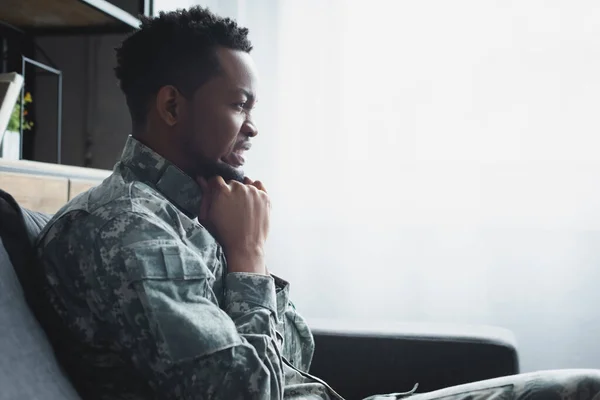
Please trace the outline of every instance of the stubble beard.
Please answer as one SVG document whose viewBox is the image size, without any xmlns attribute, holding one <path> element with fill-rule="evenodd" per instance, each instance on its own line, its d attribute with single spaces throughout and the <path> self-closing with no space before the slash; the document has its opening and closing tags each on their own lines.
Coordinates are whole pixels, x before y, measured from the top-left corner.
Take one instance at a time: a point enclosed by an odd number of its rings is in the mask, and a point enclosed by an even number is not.
<svg viewBox="0 0 600 400">
<path fill-rule="evenodd" d="M 198 170 L 197 174 L 202 177 L 208 180 L 213 178 L 217 176 L 221 176 L 225 182 L 233 181 L 237 181 L 243 183 L 245 176 L 243 172 L 223 162 L 200 162 L 198 166 Z"/>
<path fill-rule="evenodd" d="M 202 177 L 209 180 L 218 176 L 221 176 L 225 182 L 236 181 L 243 183 L 245 177 L 244 172 L 220 160 L 218 161 L 207 160 L 202 155 L 195 152 L 193 129 L 189 129 L 184 141 L 182 150 L 187 153 L 189 157 L 193 160 L 194 171 L 189 171 L 191 176 L 195 179 Z"/>
</svg>

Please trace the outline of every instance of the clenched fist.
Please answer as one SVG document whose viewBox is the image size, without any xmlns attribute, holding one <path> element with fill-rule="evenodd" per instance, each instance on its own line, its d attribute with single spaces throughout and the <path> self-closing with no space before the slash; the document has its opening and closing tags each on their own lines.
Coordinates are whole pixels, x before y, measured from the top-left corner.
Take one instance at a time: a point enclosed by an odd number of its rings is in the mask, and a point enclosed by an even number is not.
<svg viewBox="0 0 600 400">
<path fill-rule="evenodd" d="M 220 243 L 224 250 L 230 272 L 242 272 L 262 274 L 266 275 L 267 271 L 265 266 L 264 248 L 269 231 L 270 209 L 270 202 L 264 186 L 258 181 L 254 182 L 245 177 L 244 183 L 233 181 L 226 183 L 222 177 L 218 176 L 207 181 L 203 178 L 199 178 L 198 182 L 202 188 L 203 196 L 198 219 L 207 227 Z"/>
</svg>

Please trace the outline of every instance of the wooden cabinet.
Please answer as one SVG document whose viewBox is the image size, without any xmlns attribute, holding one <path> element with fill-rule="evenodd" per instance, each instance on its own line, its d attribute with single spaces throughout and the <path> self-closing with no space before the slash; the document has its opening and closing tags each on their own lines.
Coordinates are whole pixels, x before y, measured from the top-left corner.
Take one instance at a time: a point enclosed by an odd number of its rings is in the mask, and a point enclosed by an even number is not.
<svg viewBox="0 0 600 400">
<path fill-rule="evenodd" d="M 97 185 L 104 179 L 110 175 L 111 171 L 42 163 L 22 160 L 14 161 L 0 159 L 0 189 L 10 193 L 21 206 L 32 210 L 50 213 L 54 213 L 68 201 L 88 189 Z"/>
</svg>

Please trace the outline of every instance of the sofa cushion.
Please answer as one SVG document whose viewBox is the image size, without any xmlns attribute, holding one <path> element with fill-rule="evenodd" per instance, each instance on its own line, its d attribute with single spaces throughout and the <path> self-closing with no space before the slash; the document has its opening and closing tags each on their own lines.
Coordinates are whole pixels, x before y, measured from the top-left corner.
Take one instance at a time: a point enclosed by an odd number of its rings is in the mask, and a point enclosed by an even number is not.
<svg viewBox="0 0 600 400">
<path fill-rule="evenodd" d="M 36 239 L 39 234 L 52 217 L 52 215 L 40 212 L 33 211 L 23 208 L 21 208 L 23 219 L 29 240 L 32 245 L 34 245 Z"/>
<path fill-rule="evenodd" d="M 44 332 L 26 303 L 23 291 L 3 244 L 0 244 L 0 389 L 0 400 L 25 399 L 39 400 L 79 399 L 77 394 L 63 373 L 55 358 L 53 350 Z"/>
</svg>

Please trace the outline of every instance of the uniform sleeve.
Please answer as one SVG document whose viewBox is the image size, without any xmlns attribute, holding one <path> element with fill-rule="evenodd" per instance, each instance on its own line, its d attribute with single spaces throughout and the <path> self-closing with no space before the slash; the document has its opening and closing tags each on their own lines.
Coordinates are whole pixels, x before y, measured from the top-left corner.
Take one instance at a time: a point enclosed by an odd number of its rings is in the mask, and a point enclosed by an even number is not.
<svg viewBox="0 0 600 400">
<path fill-rule="evenodd" d="M 282 399 L 284 382 L 282 360 L 276 331 L 277 317 L 275 285 L 272 277 L 253 274 L 231 273 L 225 277 L 225 296 L 218 297 L 213 291 L 214 271 L 213 263 L 221 262 L 210 245 L 198 253 L 185 245 L 172 228 L 144 215 L 128 214 L 109 221 L 98 234 L 96 244 L 97 265 L 102 267 L 95 274 L 97 281 L 97 300 L 112 307 L 108 317 L 118 329 L 119 349 L 130 359 L 140 375 L 148 381 L 162 399 Z"/>
</svg>

